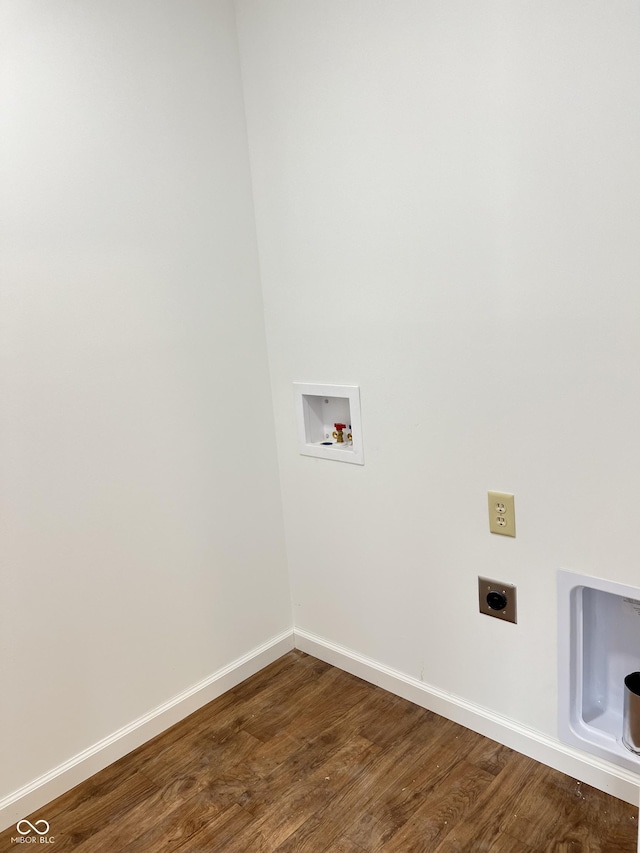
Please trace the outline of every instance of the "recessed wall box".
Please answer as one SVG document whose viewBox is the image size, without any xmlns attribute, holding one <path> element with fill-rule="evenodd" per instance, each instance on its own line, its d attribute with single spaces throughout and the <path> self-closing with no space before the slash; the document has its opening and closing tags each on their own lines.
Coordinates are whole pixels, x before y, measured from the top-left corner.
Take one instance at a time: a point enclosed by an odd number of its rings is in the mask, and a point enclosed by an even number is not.
<svg viewBox="0 0 640 853">
<path fill-rule="evenodd" d="M 624 737 L 625 677 L 640 670 L 640 589 L 607 580 L 561 570 L 558 574 L 559 734 L 564 742 L 640 774 L 640 756 L 626 746 Z"/>
<path fill-rule="evenodd" d="M 355 386 L 322 385 L 294 382 L 294 393 L 298 431 L 299 453 L 304 455 L 364 465 L 359 387 Z"/>
</svg>

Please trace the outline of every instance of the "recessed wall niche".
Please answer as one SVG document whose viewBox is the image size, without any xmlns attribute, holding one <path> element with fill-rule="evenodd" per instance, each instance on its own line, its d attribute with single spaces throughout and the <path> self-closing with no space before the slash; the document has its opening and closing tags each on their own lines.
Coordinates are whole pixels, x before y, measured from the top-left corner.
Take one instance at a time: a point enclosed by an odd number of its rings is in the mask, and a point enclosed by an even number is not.
<svg viewBox="0 0 640 853">
<path fill-rule="evenodd" d="M 324 385 L 294 382 L 294 394 L 298 433 L 299 453 L 303 455 L 362 465 L 364 464 L 359 387 L 347 385 Z"/>
<path fill-rule="evenodd" d="M 640 758 L 623 744 L 624 679 L 629 674 L 640 670 L 640 589 L 602 579 L 560 570 L 558 574 L 558 611 L 559 735 L 563 741 L 640 774 Z"/>
</svg>

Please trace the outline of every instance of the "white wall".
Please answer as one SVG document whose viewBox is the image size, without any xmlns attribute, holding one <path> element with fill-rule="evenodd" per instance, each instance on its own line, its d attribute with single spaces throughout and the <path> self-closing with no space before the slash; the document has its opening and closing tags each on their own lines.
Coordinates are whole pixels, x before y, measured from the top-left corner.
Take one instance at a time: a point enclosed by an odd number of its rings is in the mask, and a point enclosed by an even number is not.
<svg viewBox="0 0 640 853">
<path fill-rule="evenodd" d="M 556 733 L 556 570 L 561 567 L 639 585 L 640 365 L 640 11 L 633 0 L 545 0 L 535 3 L 506 0 L 324 0 L 238 0 L 238 17 L 267 327 L 296 626 L 553 737 Z M 364 468 L 298 456 L 291 388 L 292 381 L 360 384 L 365 456 Z M 478 574 L 516 583 L 520 599 L 517 627 L 478 614 Z M 515 492 L 517 539 L 489 535 L 486 490 Z"/>
<path fill-rule="evenodd" d="M 0 799 L 292 626 L 278 479 L 233 4 L 222 0 L 153 1 L 3 0 L 0 4 L 0 401 L 0 562 L 2 566 Z"/>
<path fill-rule="evenodd" d="M 428 0 L 241 0 L 237 3 L 277 435 L 272 420 L 240 76 L 231 1 L 0 0 L 0 556 L 2 571 L 0 799 L 291 626 L 275 445 L 279 452 L 296 626 L 554 737 L 556 677 L 555 572 L 559 566 L 638 585 L 637 496 L 640 333 L 639 11 L 631 0 L 541 2 Z M 361 385 L 366 463 L 363 468 L 298 456 L 291 384 L 295 380 Z M 477 614 L 476 575 L 487 574 L 519 585 L 519 624 L 513 627 Z M 490 488 L 516 492 L 518 538 L 510 540 L 488 534 L 484 493 Z"/>
</svg>

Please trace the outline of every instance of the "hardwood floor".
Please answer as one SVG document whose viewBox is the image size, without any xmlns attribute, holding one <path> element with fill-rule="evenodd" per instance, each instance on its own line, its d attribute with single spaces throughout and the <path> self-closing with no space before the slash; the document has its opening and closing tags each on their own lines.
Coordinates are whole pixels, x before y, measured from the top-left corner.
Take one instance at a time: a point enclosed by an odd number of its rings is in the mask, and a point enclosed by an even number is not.
<svg viewBox="0 0 640 853">
<path fill-rule="evenodd" d="M 467 853 L 542 853 L 636 853 L 638 810 L 301 652 L 291 652 L 263 671 L 29 817 L 49 821 L 54 853 L 209 853 L 216 850 L 226 853 L 375 853 Z M 17 834 L 14 826 L 0 835 L 0 853 L 19 848 L 9 840 Z"/>
</svg>

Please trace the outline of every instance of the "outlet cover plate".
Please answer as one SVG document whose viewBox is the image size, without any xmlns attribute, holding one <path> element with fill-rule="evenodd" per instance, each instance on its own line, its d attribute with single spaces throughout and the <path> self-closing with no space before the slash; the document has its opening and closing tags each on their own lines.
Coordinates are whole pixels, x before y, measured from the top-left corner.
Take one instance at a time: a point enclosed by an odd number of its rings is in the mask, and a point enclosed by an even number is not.
<svg viewBox="0 0 640 853">
<path fill-rule="evenodd" d="M 517 623 L 517 590 L 514 585 L 482 577 L 478 577 L 479 609 L 481 613 L 514 623 Z M 489 604 L 489 598 L 492 593 L 506 597 L 506 602 L 503 608 L 496 609 Z"/>
<path fill-rule="evenodd" d="M 512 537 L 516 537 L 515 522 L 515 516 L 514 495 L 509 493 L 503 493 L 489 490 L 488 495 L 489 525 L 491 533 Z"/>
</svg>

